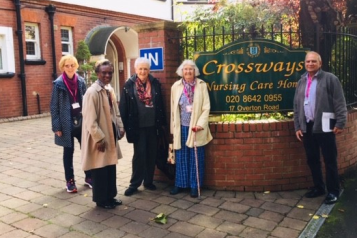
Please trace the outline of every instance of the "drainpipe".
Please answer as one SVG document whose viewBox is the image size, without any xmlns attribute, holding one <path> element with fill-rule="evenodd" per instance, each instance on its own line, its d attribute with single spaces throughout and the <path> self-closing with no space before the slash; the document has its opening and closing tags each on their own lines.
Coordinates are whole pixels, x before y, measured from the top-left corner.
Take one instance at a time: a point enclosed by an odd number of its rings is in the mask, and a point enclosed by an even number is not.
<svg viewBox="0 0 357 238">
<path fill-rule="evenodd" d="M 174 6 L 175 8 L 174 4 L 174 0 L 171 0 L 171 20 L 174 21 L 175 20 L 174 17 Z"/>
<path fill-rule="evenodd" d="M 16 33 L 18 37 L 19 51 L 19 52 L 20 74 L 18 76 L 20 77 L 21 83 L 22 100 L 23 110 L 23 116 L 28 116 L 27 104 L 26 85 L 25 64 L 24 60 L 23 43 L 23 33 L 22 28 L 21 11 L 21 7 L 20 0 L 14 0 L 14 2 L 16 10 L 17 28 Z"/>
<path fill-rule="evenodd" d="M 50 23 L 51 27 L 51 35 L 52 53 L 53 72 L 52 75 L 54 81 L 57 77 L 57 75 L 56 68 L 57 70 L 56 63 L 56 57 L 55 44 L 54 27 L 54 16 L 56 9 L 56 8 L 54 5 L 50 4 L 45 9 L 45 10 L 49 16 Z"/>
</svg>

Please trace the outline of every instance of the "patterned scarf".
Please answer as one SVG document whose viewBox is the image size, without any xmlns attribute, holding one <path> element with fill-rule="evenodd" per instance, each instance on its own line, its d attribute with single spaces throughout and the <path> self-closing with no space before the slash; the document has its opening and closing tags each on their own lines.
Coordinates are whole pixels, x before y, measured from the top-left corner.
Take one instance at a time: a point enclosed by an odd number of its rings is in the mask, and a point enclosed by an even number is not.
<svg viewBox="0 0 357 238">
<path fill-rule="evenodd" d="M 184 93 L 186 97 L 187 97 L 190 104 L 194 103 L 193 102 L 194 94 L 194 92 L 196 81 L 195 79 L 193 82 L 186 82 L 183 78 L 182 81 L 184 85 Z"/>
<path fill-rule="evenodd" d="M 142 102 L 147 106 L 153 106 L 152 98 L 151 93 L 151 83 L 149 79 L 146 82 L 146 87 L 144 87 L 144 85 L 138 77 L 136 80 L 136 86 L 139 99 Z"/>
</svg>

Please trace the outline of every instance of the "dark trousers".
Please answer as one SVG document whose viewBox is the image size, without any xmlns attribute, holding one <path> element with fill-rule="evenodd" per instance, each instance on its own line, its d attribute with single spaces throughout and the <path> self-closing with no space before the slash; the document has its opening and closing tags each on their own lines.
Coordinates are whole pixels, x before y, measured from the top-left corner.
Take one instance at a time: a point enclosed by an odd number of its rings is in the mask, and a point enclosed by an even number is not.
<svg viewBox="0 0 357 238">
<path fill-rule="evenodd" d="M 138 141 L 134 143 L 134 153 L 132 163 L 132 176 L 130 182 L 130 187 L 135 188 L 139 187 L 144 181 L 144 186 L 152 184 L 154 175 L 155 165 L 157 154 L 157 133 L 155 127 L 147 127 L 143 128 L 140 128 L 140 132 Z"/>
<path fill-rule="evenodd" d="M 307 123 L 307 133 L 303 133 L 303 142 L 306 154 L 307 160 L 308 165 L 311 171 L 312 176 L 315 188 L 318 189 L 325 190 L 325 184 L 323 178 L 320 156 L 320 148 L 324 159 L 326 175 L 326 184 L 327 192 L 333 194 L 338 197 L 340 192 L 338 172 L 337 159 L 337 148 L 336 143 L 335 134 L 331 133 L 312 133 L 312 129 L 313 123 Z"/>
<path fill-rule="evenodd" d="M 63 161 L 64 165 L 65 177 L 66 181 L 69 181 L 70 179 L 74 179 L 73 159 L 74 149 L 74 138 L 78 138 L 77 139 L 80 145 L 81 143 L 81 134 L 76 134 L 78 135 L 72 135 L 72 142 L 71 140 L 72 146 L 70 147 L 64 147 L 63 152 Z M 91 172 L 89 171 L 85 171 L 85 177 L 87 178 L 91 178 Z"/>
<path fill-rule="evenodd" d="M 115 196 L 117 195 L 116 178 L 116 165 L 110 165 L 105 167 L 91 170 L 92 180 L 92 187 L 93 201 L 97 203 L 103 204 L 110 203 Z"/>
</svg>

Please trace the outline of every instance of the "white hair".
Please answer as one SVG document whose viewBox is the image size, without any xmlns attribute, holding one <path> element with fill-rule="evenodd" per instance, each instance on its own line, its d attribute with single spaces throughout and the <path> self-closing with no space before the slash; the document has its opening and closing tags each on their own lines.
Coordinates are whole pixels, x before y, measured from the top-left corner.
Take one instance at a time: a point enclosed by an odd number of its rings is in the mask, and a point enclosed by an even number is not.
<svg viewBox="0 0 357 238">
<path fill-rule="evenodd" d="M 186 61 L 185 59 L 177 69 L 176 72 L 181 78 L 183 76 L 183 72 L 182 71 L 184 66 L 188 65 L 193 67 L 195 71 L 195 76 L 201 75 L 200 74 L 199 70 L 198 68 L 193 60 L 186 59 Z"/>
<path fill-rule="evenodd" d="M 150 60 L 144 57 L 140 57 L 136 59 L 134 64 L 134 68 L 137 68 L 138 65 L 144 63 L 148 65 L 150 69 L 151 65 L 151 64 Z"/>
</svg>

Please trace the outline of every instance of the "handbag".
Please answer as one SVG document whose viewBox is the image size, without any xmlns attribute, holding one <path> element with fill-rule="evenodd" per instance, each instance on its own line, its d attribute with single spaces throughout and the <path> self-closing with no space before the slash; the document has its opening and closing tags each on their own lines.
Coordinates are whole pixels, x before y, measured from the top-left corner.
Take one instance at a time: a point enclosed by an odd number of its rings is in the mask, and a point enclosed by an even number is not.
<svg viewBox="0 0 357 238">
<path fill-rule="evenodd" d="M 163 172 L 166 176 L 168 178 L 171 180 L 175 180 L 176 169 L 176 165 L 168 162 L 169 150 L 169 145 L 168 140 L 164 131 L 165 130 L 159 129 L 158 138 L 157 149 L 157 153 L 156 164 L 157 168 Z M 172 145 L 171 148 L 173 148 Z"/>
<path fill-rule="evenodd" d="M 78 115 L 72 118 L 72 127 L 73 125 L 72 134 L 75 135 L 80 135 L 82 130 L 82 113 L 79 113 Z"/>
<path fill-rule="evenodd" d="M 171 142 L 168 147 L 168 157 L 167 162 L 170 164 L 175 164 L 175 155 L 173 147 L 173 145 Z"/>
</svg>

